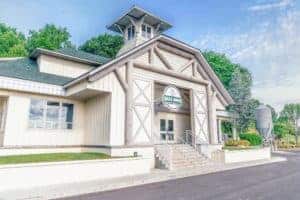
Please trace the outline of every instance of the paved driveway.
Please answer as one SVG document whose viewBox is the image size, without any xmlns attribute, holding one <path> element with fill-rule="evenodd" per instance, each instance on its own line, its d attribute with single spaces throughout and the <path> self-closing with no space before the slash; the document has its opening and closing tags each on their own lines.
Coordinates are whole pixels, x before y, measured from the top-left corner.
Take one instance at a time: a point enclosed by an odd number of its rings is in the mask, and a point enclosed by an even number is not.
<svg viewBox="0 0 300 200">
<path fill-rule="evenodd" d="M 211 200 L 287 200 L 291 199 L 298 200 L 300 199 L 300 152 L 297 152 L 292 155 L 284 155 L 288 157 L 288 162 L 283 162 L 260 166 L 238 169 L 206 175 L 202 175 L 163 182 L 117 190 L 113 191 L 89 194 L 68 198 L 65 199 L 76 200 L 132 200 L 136 199 L 141 200 Z"/>
</svg>

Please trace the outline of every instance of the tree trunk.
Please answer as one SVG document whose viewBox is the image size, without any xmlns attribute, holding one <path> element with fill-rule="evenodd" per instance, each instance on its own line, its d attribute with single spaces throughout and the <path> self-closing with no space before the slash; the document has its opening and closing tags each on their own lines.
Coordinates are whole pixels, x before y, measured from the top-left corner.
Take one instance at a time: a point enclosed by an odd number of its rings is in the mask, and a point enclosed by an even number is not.
<svg viewBox="0 0 300 200">
<path fill-rule="evenodd" d="M 295 137 L 295 141 L 297 147 L 298 145 L 298 128 L 296 126 Z"/>
</svg>

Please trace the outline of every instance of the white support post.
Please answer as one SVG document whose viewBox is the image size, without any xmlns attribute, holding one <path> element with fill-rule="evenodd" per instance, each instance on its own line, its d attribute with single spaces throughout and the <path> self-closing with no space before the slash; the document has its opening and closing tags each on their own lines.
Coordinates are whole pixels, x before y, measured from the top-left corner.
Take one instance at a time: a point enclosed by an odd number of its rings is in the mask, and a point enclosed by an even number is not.
<svg viewBox="0 0 300 200">
<path fill-rule="evenodd" d="M 222 132 L 222 120 L 220 119 L 216 120 L 218 121 L 218 142 L 220 145 L 223 141 Z"/>
<path fill-rule="evenodd" d="M 207 93 L 207 99 L 208 115 L 208 126 L 209 140 L 210 144 L 213 144 L 214 142 L 213 133 L 214 135 L 213 118 L 213 104 L 212 106 L 213 96 L 214 94 L 212 93 L 210 84 L 206 87 Z"/>
<path fill-rule="evenodd" d="M 233 139 L 236 140 L 238 139 L 237 135 L 236 126 L 236 119 L 233 119 L 232 129 Z"/>
<path fill-rule="evenodd" d="M 132 95 L 132 77 L 133 65 L 132 61 L 128 61 L 130 62 L 126 63 L 126 79 L 128 87 L 126 94 L 126 124 L 125 129 L 126 127 L 125 134 L 125 145 L 127 145 L 129 144 L 132 137 L 132 125 L 133 127 L 132 116 Z"/>
</svg>

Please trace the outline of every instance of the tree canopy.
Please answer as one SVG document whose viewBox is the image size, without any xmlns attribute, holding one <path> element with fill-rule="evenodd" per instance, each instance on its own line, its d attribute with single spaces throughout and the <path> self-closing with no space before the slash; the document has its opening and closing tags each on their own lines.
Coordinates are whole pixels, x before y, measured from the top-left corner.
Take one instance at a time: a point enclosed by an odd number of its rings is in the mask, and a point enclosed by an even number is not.
<svg viewBox="0 0 300 200">
<path fill-rule="evenodd" d="M 273 127 L 274 133 L 278 139 L 281 139 L 288 135 L 295 135 L 295 130 L 293 126 L 294 125 L 292 125 L 288 122 L 275 121 L 277 122 L 274 125 L 274 129 Z"/>
<path fill-rule="evenodd" d="M 114 58 L 122 46 L 124 42 L 122 37 L 118 35 L 114 35 L 106 34 L 105 32 L 105 34 L 94 37 L 88 40 L 81 46 L 78 48 L 81 50 L 94 54 L 110 58 Z"/>
<path fill-rule="evenodd" d="M 222 82 L 227 89 L 229 88 L 229 84 L 232 78 L 232 76 L 235 70 L 238 66 L 230 61 L 225 55 L 226 54 L 221 54 L 216 52 L 210 51 L 205 51 L 207 52 L 203 52 L 203 55 L 206 59 L 215 72 Z"/>
<path fill-rule="evenodd" d="M 286 104 L 283 109 L 280 113 L 280 119 L 284 121 L 288 121 L 292 124 L 295 125 L 298 119 L 300 119 L 300 104 Z"/>
<path fill-rule="evenodd" d="M 228 110 L 239 115 L 239 117 L 237 120 L 237 127 L 240 132 L 248 129 L 252 125 L 254 125 L 255 119 L 255 108 L 257 108 L 260 103 L 258 100 L 251 98 L 252 76 L 250 72 L 245 68 L 238 64 L 232 62 L 226 55 L 211 51 L 207 51 L 202 53 L 219 78 L 234 100 L 236 104 L 229 106 Z"/>
<path fill-rule="evenodd" d="M 71 35 L 70 34 L 67 30 L 66 28 L 58 27 L 52 24 L 46 24 L 45 26 L 37 31 L 31 30 L 29 33 L 29 38 L 28 36 L 26 47 L 29 53 L 33 51 L 36 48 L 43 48 L 51 50 L 54 50 L 66 47 L 72 47 L 72 45 L 69 39 Z"/>
<path fill-rule="evenodd" d="M 17 57 L 26 56 L 27 54 L 27 52 L 25 48 L 26 39 L 24 35 L 22 33 L 15 31 L 17 30 L 13 28 L 6 25 L 2 23 L 0 23 L 0 57 Z"/>
<path fill-rule="evenodd" d="M 229 90 L 228 90 L 235 102 L 235 104 L 229 106 L 229 110 L 233 112 L 234 113 L 238 114 L 237 125 L 238 131 L 240 132 L 245 131 L 249 128 L 251 124 L 254 124 L 255 120 L 255 109 L 259 106 L 260 102 L 257 100 L 251 98 L 251 89 L 252 81 L 250 73 L 246 73 L 239 69 L 236 69 L 233 74 L 231 80 L 229 84 Z"/>
</svg>

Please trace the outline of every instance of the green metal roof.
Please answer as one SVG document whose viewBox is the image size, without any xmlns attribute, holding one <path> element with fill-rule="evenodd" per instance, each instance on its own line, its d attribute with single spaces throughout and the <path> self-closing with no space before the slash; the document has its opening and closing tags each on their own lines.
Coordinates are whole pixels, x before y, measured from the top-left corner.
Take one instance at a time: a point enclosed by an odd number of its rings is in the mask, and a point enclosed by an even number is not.
<svg viewBox="0 0 300 200">
<path fill-rule="evenodd" d="M 101 56 L 89 53 L 79 50 L 78 50 L 71 48 L 65 48 L 54 51 L 65 55 L 76 57 L 78 58 L 87 60 L 100 63 L 101 64 L 103 64 L 111 60 L 112 59 Z"/>
<path fill-rule="evenodd" d="M 36 61 L 36 60 L 28 58 L 16 58 L 18 59 L 6 60 L 0 60 L 0 76 L 15 78 L 32 81 L 43 83 L 58 85 L 63 85 L 68 82 L 74 79 L 72 78 L 71 78 L 50 74 L 39 72 L 38 65 Z"/>
</svg>

